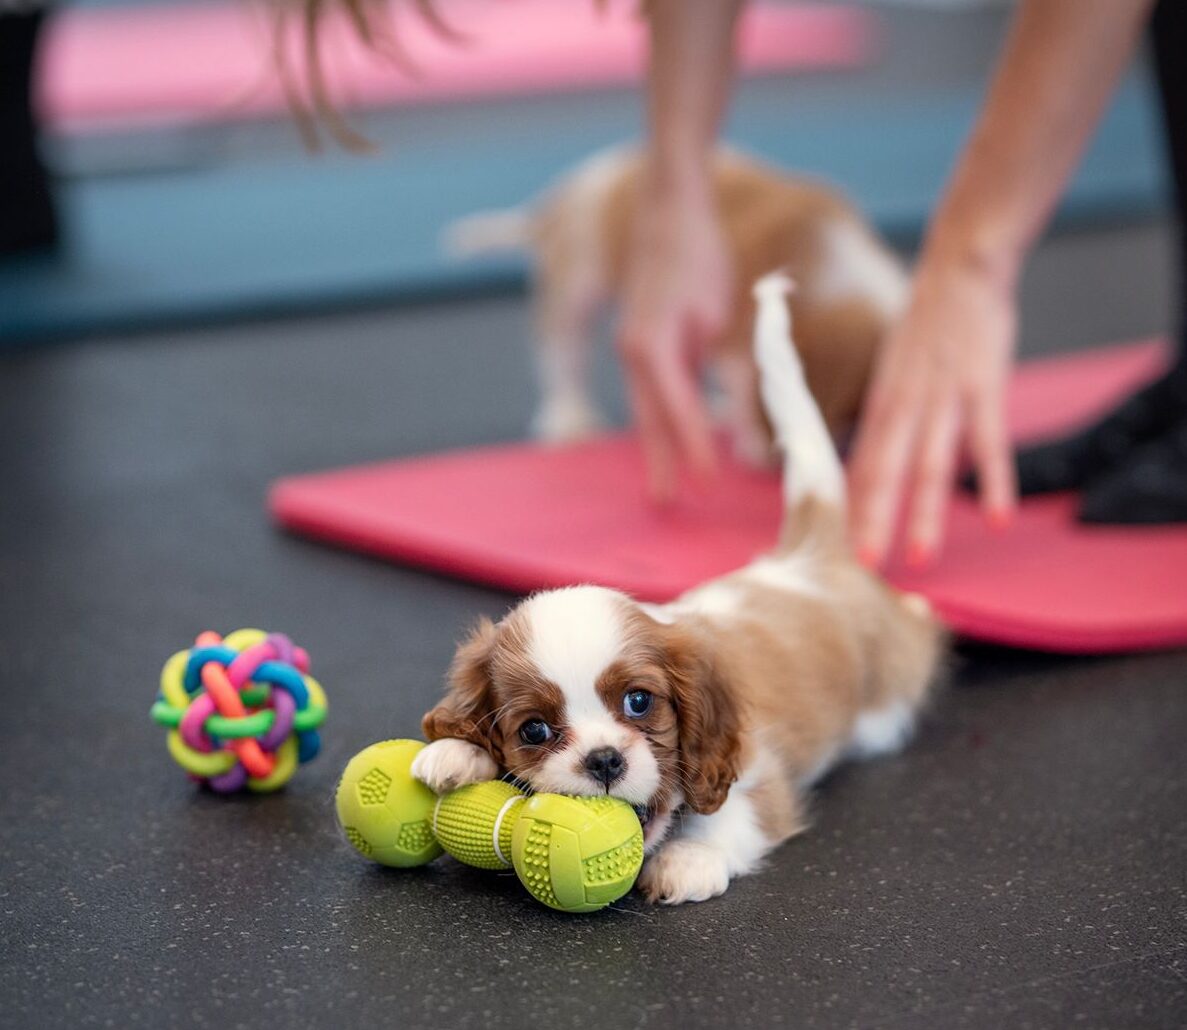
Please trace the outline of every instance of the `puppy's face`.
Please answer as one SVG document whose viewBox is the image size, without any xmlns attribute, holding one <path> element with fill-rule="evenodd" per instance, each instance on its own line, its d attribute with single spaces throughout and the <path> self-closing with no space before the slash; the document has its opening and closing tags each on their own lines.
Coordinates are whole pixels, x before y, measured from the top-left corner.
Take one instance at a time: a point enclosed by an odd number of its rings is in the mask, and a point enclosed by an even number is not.
<svg viewBox="0 0 1187 1030">
<path fill-rule="evenodd" d="M 538 594 L 521 604 L 497 625 L 484 620 L 457 653 L 450 674 L 450 689 L 446 699 L 424 718 L 424 731 L 430 740 L 456 736 L 485 747 L 499 765 L 537 791 L 585 795 L 608 794 L 632 803 L 642 820 L 649 849 L 662 840 L 675 810 L 682 804 L 705 813 L 719 808 L 737 774 L 739 723 L 736 703 L 703 647 L 682 626 L 658 624 L 625 596 L 603 588 L 579 587 Z"/>
</svg>

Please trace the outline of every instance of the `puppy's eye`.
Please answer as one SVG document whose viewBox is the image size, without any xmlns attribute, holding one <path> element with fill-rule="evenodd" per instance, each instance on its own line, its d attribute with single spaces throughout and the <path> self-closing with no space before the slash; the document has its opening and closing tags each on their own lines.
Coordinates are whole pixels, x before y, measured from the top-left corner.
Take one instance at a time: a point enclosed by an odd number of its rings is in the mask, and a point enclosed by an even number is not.
<svg viewBox="0 0 1187 1030">
<path fill-rule="evenodd" d="M 630 718 L 642 718 L 650 712 L 653 704 L 653 696 L 650 692 L 643 690 L 635 690 L 625 694 L 623 704 L 624 714 Z"/>
<path fill-rule="evenodd" d="M 525 722 L 519 729 L 520 738 L 525 744 L 536 746 L 546 743 L 553 737 L 553 729 L 546 723 L 538 718 Z"/>
</svg>

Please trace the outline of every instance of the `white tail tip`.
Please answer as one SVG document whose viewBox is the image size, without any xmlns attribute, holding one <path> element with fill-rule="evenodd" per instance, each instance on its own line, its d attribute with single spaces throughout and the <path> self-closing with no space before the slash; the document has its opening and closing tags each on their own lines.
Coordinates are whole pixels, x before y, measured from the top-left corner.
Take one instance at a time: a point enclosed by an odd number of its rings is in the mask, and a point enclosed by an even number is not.
<svg viewBox="0 0 1187 1030">
<path fill-rule="evenodd" d="M 794 280 L 785 272 L 780 270 L 769 273 L 757 280 L 752 288 L 752 294 L 756 302 L 761 302 L 772 297 L 783 297 L 795 292 L 796 286 Z"/>
</svg>

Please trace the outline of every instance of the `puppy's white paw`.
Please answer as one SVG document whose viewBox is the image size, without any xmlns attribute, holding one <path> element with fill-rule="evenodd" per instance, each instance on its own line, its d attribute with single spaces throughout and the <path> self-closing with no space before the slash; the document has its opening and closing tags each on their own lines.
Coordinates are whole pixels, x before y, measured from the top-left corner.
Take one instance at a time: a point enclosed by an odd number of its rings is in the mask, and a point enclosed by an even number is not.
<svg viewBox="0 0 1187 1030">
<path fill-rule="evenodd" d="M 597 434 L 606 428 L 608 422 L 594 403 L 586 398 L 565 396 L 545 400 L 533 418 L 532 429 L 535 437 L 545 443 L 558 444 L 576 442 Z"/>
<path fill-rule="evenodd" d="M 650 902 L 673 905 L 688 902 L 699 902 L 721 895 L 727 889 L 730 878 L 727 855 L 719 848 L 702 842 L 677 839 L 667 844 L 644 862 L 637 885 Z"/>
<path fill-rule="evenodd" d="M 440 794 L 474 783 L 492 779 L 498 775 L 498 766 L 487 752 L 479 746 L 461 739 L 446 738 L 430 743 L 418 753 L 411 766 L 412 775 L 436 793 Z"/>
</svg>

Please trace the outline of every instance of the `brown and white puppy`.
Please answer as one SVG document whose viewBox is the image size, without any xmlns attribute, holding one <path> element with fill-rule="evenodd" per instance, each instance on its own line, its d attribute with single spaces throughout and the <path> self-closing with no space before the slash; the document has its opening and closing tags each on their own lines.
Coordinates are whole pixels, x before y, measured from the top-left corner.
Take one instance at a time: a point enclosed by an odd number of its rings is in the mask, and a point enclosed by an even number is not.
<svg viewBox="0 0 1187 1030">
<path fill-rule="evenodd" d="M 764 464 L 771 458 L 770 433 L 760 404 L 750 340 L 754 309 L 748 286 L 773 268 L 784 268 L 798 286 L 791 302 L 797 328 L 796 342 L 809 386 L 834 435 L 850 428 L 857 414 L 878 343 L 905 303 L 908 281 L 902 266 L 850 203 L 836 192 L 802 177 L 789 176 L 729 149 L 718 150 L 712 168 L 717 203 L 736 281 L 729 322 L 710 348 L 712 369 L 724 402 L 722 414 L 736 454 L 750 464 Z M 640 151 L 623 147 L 594 154 L 537 201 L 523 208 L 475 214 L 446 229 L 445 247 L 459 256 L 506 248 L 527 248 L 532 253 L 536 351 L 540 399 L 532 427 L 539 438 L 554 442 L 573 441 L 597 431 L 604 423 L 586 382 L 592 323 L 601 306 L 621 294 L 644 163 Z"/>
<path fill-rule="evenodd" d="M 792 348 L 783 277 L 765 277 L 754 290 L 761 306 L 754 334 L 764 398 L 784 456 L 785 523 L 776 549 L 734 573 L 701 585 L 665 606 L 642 605 L 614 590 L 584 585 L 541 593 L 522 602 L 497 624 L 484 620 L 455 655 L 446 698 L 423 719 L 429 743 L 413 764 L 413 774 L 438 792 L 507 771 L 539 791 L 610 794 L 635 805 L 645 823 L 646 860 L 638 884 L 650 899 L 670 903 L 703 900 L 724 892 L 731 878 L 753 871 L 772 848 L 805 827 L 805 792 L 834 762 L 892 751 L 905 741 L 934 678 L 941 652 L 941 632 L 921 599 L 897 594 L 852 558 L 844 533 L 844 478 L 835 450 Z"/>
</svg>

